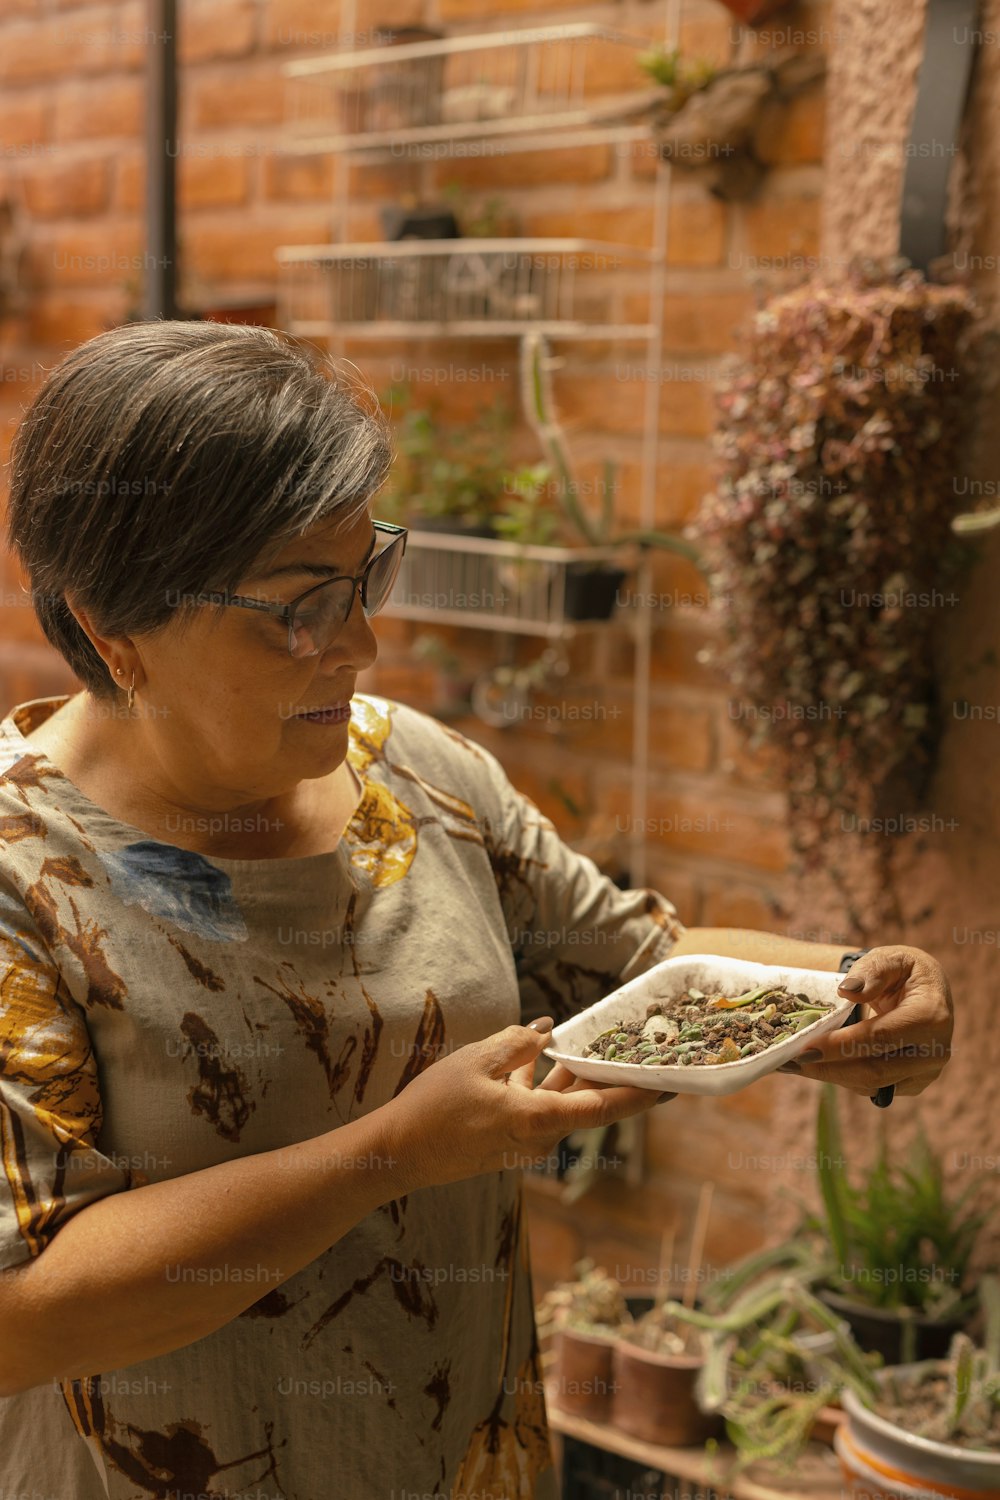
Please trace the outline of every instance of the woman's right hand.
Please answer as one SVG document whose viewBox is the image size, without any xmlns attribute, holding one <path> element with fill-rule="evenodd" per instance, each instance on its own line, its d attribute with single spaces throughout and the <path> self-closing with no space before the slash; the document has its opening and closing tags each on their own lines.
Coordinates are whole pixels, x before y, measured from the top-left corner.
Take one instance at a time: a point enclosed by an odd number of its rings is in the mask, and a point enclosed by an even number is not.
<svg viewBox="0 0 1000 1500">
<path fill-rule="evenodd" d="M 644 1111 L 664 1099 L 675 1097 L 636 1087 L 601 1085 L 578 1079 L 557 1065 L 537 1089 L 533 1085 L 535 1062 L 548 1041 L 549 1017 L 529 1026 L 513 1025 L 437 1060 L 417 1076 L 384 1108 L 392 1153 L 400 1158 L 401 1179 L 415 1187 L 439 1185 L 502 1169 L 522 1168 L 545 1156 L 570 1132 L 604 1125 Z"/>
</svg>

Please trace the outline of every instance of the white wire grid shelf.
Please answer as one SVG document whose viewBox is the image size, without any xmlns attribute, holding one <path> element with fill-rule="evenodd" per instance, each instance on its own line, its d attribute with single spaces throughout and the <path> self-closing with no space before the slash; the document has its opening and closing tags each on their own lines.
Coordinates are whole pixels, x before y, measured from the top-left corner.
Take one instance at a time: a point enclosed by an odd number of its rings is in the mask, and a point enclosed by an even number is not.
<svg viewBox="0 0 1000 1500">
<path fill-rule="evenodd" d="M 457 142 L 598 126 L 628 121 L 637 111 L 636 87 L 642 80 L 636 59 L 649 40 L 592 23 L 571 23 L 557 26 L 461 36 L 344 51 L 285 64 L 290 149 L 299 152 L 391 149 L 395 155 L 453 153 Z"/>
<path fill-rule="evenodd" d="M 385 613 L 402 618 L 558 639 L 605 622 L 577 618 L 566 610 L 576 581 L 572 575 L 589 567 L 626 568 L 629 560 L 620 551 L 601 548 L 582 549 L 524 545 L 490 539 L 411 529 L 401 569 Z"/>
<path fill-rule="evenodd" d="M 514 335 L 535 331 L 561 337 L 647 340 L 653 336 L 648 279 L 650 252 L 632 247 L 577 239 L 477 238 L 279 247 L 277 253 L 280 269 L 281 321 L 294 334 L 316 337 L 346 335 L 375 339 L 423 335 L 452 337 Z"/>
</svg>

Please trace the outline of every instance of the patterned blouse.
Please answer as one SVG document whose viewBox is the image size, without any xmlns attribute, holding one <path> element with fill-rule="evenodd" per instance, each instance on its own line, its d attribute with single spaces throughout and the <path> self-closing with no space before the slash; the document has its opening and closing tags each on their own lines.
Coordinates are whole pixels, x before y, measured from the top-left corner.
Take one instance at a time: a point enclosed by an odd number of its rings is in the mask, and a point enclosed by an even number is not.
<svg viewBox="0 0 1000 1500">
<path fill-rule="evenodd" d="M 99 808 L 23 737 L 67 700 L 65 696 L 20 703 L 0 724 L 0 1272 L 39 1256 L 70 1216 L 101 1198 L 323 1134 L 388 1102 L 439 1055 L 545 1012 L 562 1019 L 667 956 L 681 928 L 674 906 L 654 891 L 622 891 L 567 845 L 486 750 L 420 712 L 377 697 L 354 697 L 348 756 L 363 785 L 362 800 L 335 851 L 300 858 L 213 859 L 152 838 Z M 0 1402 L 0 1495 L 46 1500 L 333 1500 L 548 1500 L 556 1494 L 535 1332 L 521 1173 L 514 1168 L 407 1194 L 371 1214 L 295 1276 L 268 1288 L 237 1318 L 190 1345 L 134 1365 L 38 1387 Z"/>
</svg>

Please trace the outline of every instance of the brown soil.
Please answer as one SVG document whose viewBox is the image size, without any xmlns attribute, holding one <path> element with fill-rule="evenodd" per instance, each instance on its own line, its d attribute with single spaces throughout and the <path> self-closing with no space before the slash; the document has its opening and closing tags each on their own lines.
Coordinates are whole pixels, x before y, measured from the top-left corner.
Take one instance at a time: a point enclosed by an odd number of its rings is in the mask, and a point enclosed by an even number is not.
<svg viewBox="0 0 1000 1500">
<path fill-rule="evenodd" d="M 948 1419 L 953 1400 L 950 1381 L 946 1370 L 939 1373 L 931 1371 L 919 1375 L 892 1377 L 876 1407 L 877 1414 L 909 1433 L 972 1451 L 984 1451 L 1000 1454 L 1000 1405 L 991 1403 L 979 1411 L 967 1406 L 963 1427 L 973 1425 L 981 1431 L 950 1434 Z"/>
</svg>

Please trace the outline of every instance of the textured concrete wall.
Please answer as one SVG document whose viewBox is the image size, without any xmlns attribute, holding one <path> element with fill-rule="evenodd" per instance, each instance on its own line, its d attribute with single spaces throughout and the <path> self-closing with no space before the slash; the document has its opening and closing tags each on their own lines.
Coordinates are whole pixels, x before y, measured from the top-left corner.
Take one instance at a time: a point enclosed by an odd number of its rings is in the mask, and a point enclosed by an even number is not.
<svg viewBox="0 0 1000 1500">
<path fill-rule="evenodd" d="M 867 1102 L 846 1100 L 850 1139 L 862 1151 L 883 1124 L 901 1150 L 920 1119 L 943 1156 L 947 1174 L 955 1183 L 977 1177 L 995 1220 L 981 1243 L 981 1263 L 1000 1264 L 1000 1118 L 996 1103 L 1000 1048 L 996 1018 L 1000 944 L 1000 617 L 997 602 L 1000 533 L 989 533 L 957 607 L 940 611 L 941 697 L 948 724 L 927 814 L 935 820 L 927 833 L 907 839 L 898 847 L 893 876 L 904 920 L 885 940 L 915 943 L 938 955 L 951 975 L 958 1017 L 954 1060 L 939 1083 L 918 1100 L 900 1100 L 881 1118 Z M 824 189 L 824 253 L 833 263 L 853 253 L 888 254 L 897 248 L 901 183 L 923 38 L 924 0 L 836 0 L 829 91 L 829 128 Z M 980 297 L 989 350 L 965 471 L 955 476 L 957 494 L 968 494 L 970 510 L 1000 498 L 1000 432 L 995 350 L 1000 308 L 1000 0 L 985 0 L 980 26 L 983 32 L 962 143 L 953 174 L 950 260 Z M 794 928 L 811 924 L 818 932 L 842 930 L 843 903 L 832 887 L 817 881 L 800 891 Z M 815 1095 L 807 1085 L 795 1083 L 776 1111 L 777 1135 L 794 1141 L 812 1129 Z M 855 903 L 862 909 L 879 898 L 872 874 L 854 864 L 844 866 Z"/>
</svg>

